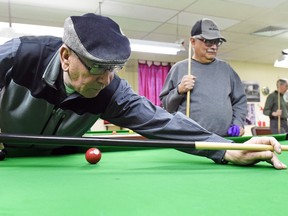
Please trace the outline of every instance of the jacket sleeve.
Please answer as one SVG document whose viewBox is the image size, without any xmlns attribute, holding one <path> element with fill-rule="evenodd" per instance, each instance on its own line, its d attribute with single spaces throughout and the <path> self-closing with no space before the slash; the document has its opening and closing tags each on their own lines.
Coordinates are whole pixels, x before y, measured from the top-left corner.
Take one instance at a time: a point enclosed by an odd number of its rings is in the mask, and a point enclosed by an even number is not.
<svg viewBox="0 0 288 216">
<path fill-rule="evenodd" d="M 234 75 L 232 79 L 232 81 L 233 85 L 232 90 L 231 100 L 233 112 L 233 120 L 232 124 L 238 125 L 244 128 L 244 125 L 247 113 L 247 99 L 242 82 L 240 78 L 236 72 L 232 69 L 234 71 Z"/>
<path fill-rule="evenodd" d="M 276 111 L 274 107 L 274 100 L 273 93 L 269 95 L 267 96 L 269 97 L 267 97 L 263 111 L 263 114 L 267 116 L 272 116 L 272 112 Z"/>
<path fill-rule="evenodd" d="M 126 81 L 122 80 L 120 85 L 113 97 L 105 112 L 101 116 L 101 118 L 107 120 L 112 123 L 119 126 L 128 128 L 150 139 L 159 139 L 193 141 L 224 142 L 231 142 L 208 131 L 202 127 L 197 123 L 179 112 L 175 113 L 174 115 L 169 113 L 165 110 L 158 106 L 153 105 L 149 100 L 134 93 Z M 212 151 L 188 149 L 180 149 L 183 151 L 188 153 L 207 157 L 220 164 L 225 152 L 226 151 Z"/>
<path fill-rule="evenodd" d="M 161 92 L 159 96 L 160 99 L 162 104 L 163 108 L 167 110 L 168 112 L 173 113 L 177 111 L 178 111 L 179 106 L 185 98 L 186 96 L 186 94 L 180 95 L 178 92 L 178 86 L 181 80 L 177 80 L 180 78 L 174 75 L 177 74 L 177 67 L 173 66 L 167 76 L 165 81 Z"/>
<path fill-rule="evenodd" d="M 20 40 L 18 37 L 17 39 L 13 39 L 7 42 L 0 46 L 0 89 L 5 85 L 6 75 L 13 66 L 13 63 L 14 57 L 20 44 Z"/>
</svg>

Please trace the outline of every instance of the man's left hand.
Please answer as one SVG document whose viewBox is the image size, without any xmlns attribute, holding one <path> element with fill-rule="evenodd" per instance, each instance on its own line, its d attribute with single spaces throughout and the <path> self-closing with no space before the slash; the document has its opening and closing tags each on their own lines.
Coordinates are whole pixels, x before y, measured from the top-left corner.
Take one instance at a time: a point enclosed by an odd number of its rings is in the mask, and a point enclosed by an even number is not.
<svg viewBox="0 0 288 216">
<path fill-rule="evenodd" d="M 227 150 L 224 156 L 225 160 L 234 164 L 239 165 L 246 166 L 253 165 L 261 161 L 265 161 L 271 164 L 274 168 L 279 169 L 286 169 L 287 167 L 286 165 L 279 160 L 275 153 L 281 154 L 281 146 L 279 142 L 273 137 L 252 137 L 252 138 L 243 144 L 243 145 L 248 144 L 256 144 L 269 145 L 273 146 L 274 151 L 265 151 L 243 150 Z"/>
</svg>

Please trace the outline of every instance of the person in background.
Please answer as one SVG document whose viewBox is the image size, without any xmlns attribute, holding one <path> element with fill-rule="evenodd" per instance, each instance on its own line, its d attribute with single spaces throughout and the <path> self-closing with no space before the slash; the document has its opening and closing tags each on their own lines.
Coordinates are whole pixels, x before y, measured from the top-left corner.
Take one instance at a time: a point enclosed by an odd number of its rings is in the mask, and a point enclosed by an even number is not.
<svg viewBox="0 0 288 216">
<path fill-rule="evenodd" d="M 187 98 L 187 92 L 190 91 L 190 117 L 208 130 L 215 133 L 220 136 L 240 136 L 244 134 L 244 124 L 247 112 L 247 101 L 243 85 L 237 73 L 232 69 L 230 65 L 216 57 L 220 45 L 227 40 L 221 34 L 215 22 L 207 18 L 203 18 L 195 23 L 192 28 L 190 41 L 193 49 L 193 55 L 191 61 L 191 75 L 188 75 L 188 59 L 176 63 L 172 67 L 168 74 L 161 93 L 160 94 L 160 99 L 164 108 L 171 113 L 179 111 L 186 114 Z"/>
<path fill-rule="evenodd" d="M 89 13 L 82 16 L 72 16 L 67 18 L 64 23 L 64 33 L 63 38 L 48 36 L 26 36 L 19 38 L 15 38 L 0 46 L 0 126 L 2 133 L 59 136 L 70 136 L 81 137 L 100 118 L 118 126 L 128 128 L 148 138 L 154 139 L 173 140 L 219 142 L 232 142 L 217 135 L 207 130 L 197 123 L 180 112 L 171 114 L 162 108 L 154 105 L 146 98 L 136 94 L 125 80 L 120 78 L 117 73 L 127 61 L 131 53 L 129 40 L 122 32 L 118 24 L 111 19 L 107 17 Z M 207 150 L 181 149 L 183 152 L 208 158 L 216 163 L 222 164 L 252 165 L 264 160 L 277 169 L 286 169 L 286 165 L 281 162 L 276 155 L 281 153 L 281 145 L 274 137 L 269 138 L 252 138 L 246 142 L 273 146 L 274 151 L 224 150 Z M 10 143 L 4 143 L 1 153 L 5 152 L 3 148 L 9 147 Z"/>
<path fill-rule="evenodd" d="M 276 83 L 277 89 L 275 91 L 268 95 L 265 104 L 263 111 L 263 115 L 269 116 L 270 120 L 270 129 L 272 133 L 273 134 L 286 133 L 288 132 L 287 119 L 288 115 L 287 114 L 287 108 L 286 103 L 283 98 L 283 96 L 287 90 L 288 86 L 287 80 L 282 79 L 278 79 Z M 280 125 L 277 124 L 280 119 Z M 279 106 L 280 103 L 280 108 Z"/>
</svg>

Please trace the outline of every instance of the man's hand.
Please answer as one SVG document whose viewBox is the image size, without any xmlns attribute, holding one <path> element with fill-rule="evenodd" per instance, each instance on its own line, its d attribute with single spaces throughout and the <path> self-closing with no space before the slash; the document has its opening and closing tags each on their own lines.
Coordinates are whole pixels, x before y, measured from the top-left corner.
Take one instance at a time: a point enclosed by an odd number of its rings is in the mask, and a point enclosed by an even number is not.
<svg viewBox="0 0 288 216">
<path fill-rule="evenodd" d="M 239 136 L 243 136 L 245 133 L 245 129 L 241 127 L 240 129 L 240 133 Z"/>
<path fill-rule="evenodd" d="M 282 111 L 283 110 L 279 109 L 275 112 L 272 112 L 272 116 L 273 116 L 277 117 L 282 115 Z"/>
<path fill-rule="evenodd" d="M 232 163 L 236 165 L 241 165 L 246 166 L 253 165 L 261 161 L 265 161 L 271 164 L 274 168 L 279 169 L 286 169 L 287 167 L 285 164 L 280 161 L 274 152 L 270 151 L 262 151 L 240 150 L 227 150 L 225 155 L 224 158 L 225 160 Z M 249 140 L 242 145 L 249 144 L 255 144 L 272 145 L 276 153 L 281 154 L 281 146 L 279 142 L 273 137 L 254 137 Z"/>
<path fill-rule="evenodd" d="M 195 81 L 196 77 L 192 75 L 184 75 L 180 83 L 177 88 L 178 88 L 178 93 L 180 94 L 184 94 L 189 91 L 192 90 L 195 84 Z"/>
</svg>

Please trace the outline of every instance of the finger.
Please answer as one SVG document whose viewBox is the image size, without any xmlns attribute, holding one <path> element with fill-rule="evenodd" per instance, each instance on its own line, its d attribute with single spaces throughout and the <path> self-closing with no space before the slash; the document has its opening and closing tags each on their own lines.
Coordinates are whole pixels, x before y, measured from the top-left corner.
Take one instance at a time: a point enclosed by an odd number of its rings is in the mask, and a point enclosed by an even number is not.
<svg viewBox="0 0 288 216">
<path fill-rule="evenodd" d="M 244 143 L 250 144 L 248 143 L 252 144 L 250 143 L 259 144 L 264 144 L 273 146 L 274 151 L 279 154 L 281 154 L 281 144 L 273 137 L 266 137 L 262 136 L 264 137 L 253 137 L 249 140 Z"/>
<path fill-rule="evenodd" d="M 239 136 L 243 136 L 245 132 L 245 131 L 241 126 L 240 131 L 240 132 Z"/>
<path fill-rule="evenodd" d="M 249 157 L 254 160 L 250 163 L 253 164 L 257 163 L 261 161 L 265 161 L 271 164 L 274 168 L 279 169 L 285 169 L 288 167 L 283 163 L 281 162 L 273 152 L 269 151 L 263 151 L 259 152 L 250 152 Z"/>
<path fill-rule="evenodd" d="M 273 156 L 271 160 L 269 161 L 268 162 L 273 165 L 276 169 L 287 169 L 287 166 L 279 160 L 277 156 L 274 154 L 273 155 Z"/>
<path fill-rule="evenodd" d="M 249 151 L 251 152 L 246 152 L 245 157 L 246 155 L 246 164 L 249 165 L 253 165 L 259 163 L 260 161 L 264 161 L 269 163 L 274 166 L 274 164 L 272 160 L 273 156 L 273 153 L 270 151 L 255 151 L 253 152 Z M 276 162 L 275 160 L 274 162 Z"/>
<path fill-rule="evenodd" d="M 255 160 L 263 161 L 267 161 L 272 160 L 273 156 L 273 152 L 269 151 L 260 151 L 258 152 L 251 152 L 251 155 L 250 156 L 254 158 L 255 158 Z"/>
</svg>

